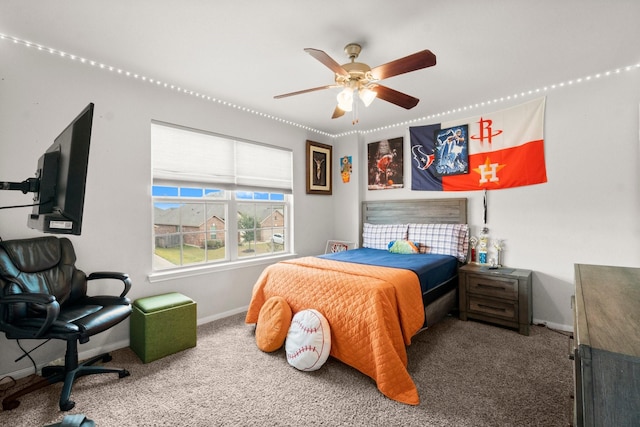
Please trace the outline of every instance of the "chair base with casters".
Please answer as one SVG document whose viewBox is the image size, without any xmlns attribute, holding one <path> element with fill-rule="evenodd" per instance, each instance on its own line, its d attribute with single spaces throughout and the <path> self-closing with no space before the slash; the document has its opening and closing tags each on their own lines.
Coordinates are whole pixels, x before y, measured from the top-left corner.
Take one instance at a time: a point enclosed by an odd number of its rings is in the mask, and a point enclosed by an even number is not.
<svg viewBox="0 0 640 427">
<path fill-rule="evenodd" d="M 77 341 L 67 341 L 67 352 L 65 356 L 65 366 L 47 366 L 42 368 L 42 375 L 43 379 L 4 398 L 2 402 L 3 410 L 11 410 L 17 408 L 20 403 L 17 398 L 55 383 L 64 382 L 63 388 L 60 396 L 59 405 L 61 411 L 66 411 L 70 410 L 75 406 L 75 402 L 70 399 L 71 390 L 74 382 L 79 377 L 90 374 L 117 373 L 119 378 L 123 378 L 131 374 L 125 369 L 113 368 L 101 366 L 92 366 L 97 362 L 108 363 L 113 359 L 108 352 L 91 358 L 80 363 L 78 362 Z"/>
<path fill-rule="evenodd" d="M 7 241 L 0 241 L 0 329 L 8 339 L 56 339 L 66 341 L 65 366 L 47 366 L 42 369 L 42 380 L 3 398 L 3 410 L 15 409 L 19 404 L 17 398 L 51 384 L 63 382 L 59 405 L 62 411 L 71 410 L 75 404 L 70 398 L 73 382 L 79 377 L 92 374 L 115 373 L 121 378 L 131 375 L 124 369 L 94 366 L 99 360 L 106 364 L 112 357 L 106 353 L 78 363 L 78 345 L 88 342 L 92 336 L 112 328 L 131 315 L 131 302 L 126 296 L 132 285 L 128 274 L 113 272 L 97 272 L 87 275 L 75 267 L 75 253 L 69 238 L 48 237 Z M 122 282 L 124 289 L 119 296 L 105 295 L 91 296 L 87 294 L 88 284 L 98 279 L 115 279 Z"/>
</svg>

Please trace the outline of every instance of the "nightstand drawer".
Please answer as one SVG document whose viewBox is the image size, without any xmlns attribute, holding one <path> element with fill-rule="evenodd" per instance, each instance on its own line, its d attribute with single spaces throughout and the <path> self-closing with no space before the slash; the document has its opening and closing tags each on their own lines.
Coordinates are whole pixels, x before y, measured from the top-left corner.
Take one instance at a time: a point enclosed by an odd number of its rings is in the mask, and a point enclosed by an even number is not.
<svg viewBox="0 0 640 427">
<path fill-rule="evenodd" d="M 509 278 L 491 277 L 487 275 L 479 275 L 469 274 L 467 283 L 468 285 L 468 292 L 470 293 L 506 299 L 515 300 L 517 301 L 518 297 L 518 280 Z"/>
<path fill-rule="evenodd" d="M 506 301 L 500 301 L 482 298 L 470 295 L 468 302 L 469 306 L 468 307 L 469 313 L 475 313 L 482 314 L 511 321 L 517 321 L 518 317 L 517 303 Z"/>
</svg>

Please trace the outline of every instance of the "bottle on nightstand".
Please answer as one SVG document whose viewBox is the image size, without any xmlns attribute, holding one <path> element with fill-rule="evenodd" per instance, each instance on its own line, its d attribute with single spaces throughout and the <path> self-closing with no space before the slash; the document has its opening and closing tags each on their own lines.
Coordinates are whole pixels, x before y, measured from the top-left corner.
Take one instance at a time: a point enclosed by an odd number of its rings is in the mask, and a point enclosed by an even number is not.
<svg viewBox="0 0 640 427">
<path fill-rule="evenodd" d="M 475 236 L 471 236 L 469 242 L 470 242 L 471 256 L 470 258 L 471 262 L 477 262 L 476 253 L 476 249 L 478 242 L 478 238 Z"/>
<path fill-rule="evenodd" d="M 488 233 L 489 231 L 485 225 L 482 230 L 479 236 L 478 247 L 478 264 L 487 264 L 487 258 L 489 239 Z"/>
</svg>

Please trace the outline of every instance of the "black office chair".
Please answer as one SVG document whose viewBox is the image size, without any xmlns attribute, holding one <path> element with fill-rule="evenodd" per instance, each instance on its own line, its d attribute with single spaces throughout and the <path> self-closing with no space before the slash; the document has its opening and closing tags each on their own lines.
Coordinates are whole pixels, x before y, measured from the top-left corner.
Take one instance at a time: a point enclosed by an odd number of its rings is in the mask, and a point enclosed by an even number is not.
<svg viewBox="0 0 640 427">
<path fill-rule="evenodd" d="M 127 274 L 112 272 L 96 272 L 87 276 L 75 267 L 76 255 L 69 239 L 52 236 L 6 241 L 0 242 L 0 330 L 10 339 L 57 339 L 66 341 L 65 366 L 48 366 L 41 369 L 44 379 L 3 399 L 3 410 L 15 409 L 19 404 L 17 398 L 47 385 L 64 381 L 59 403 L 61 411 L 71 410 L 76 403 L 70 400 L 71 389 L 75 379 L 88 374 L 117 373 L 120 379 L 131 374 L 126 370 L 92 365 L 101 360 L 104 364 L 112 359 L 108 352 L 79 363 L 78 358 L 78 342 L 82 344 L 88 342 L 90 337 L 117 325 L 131 314 L 131 302 L 126 296 L 132 284 Z M 116 279 L 122 281 L 125 290 L 118 296 L 87 296 L 87 283 L 95 279 Z"/>
</svg>

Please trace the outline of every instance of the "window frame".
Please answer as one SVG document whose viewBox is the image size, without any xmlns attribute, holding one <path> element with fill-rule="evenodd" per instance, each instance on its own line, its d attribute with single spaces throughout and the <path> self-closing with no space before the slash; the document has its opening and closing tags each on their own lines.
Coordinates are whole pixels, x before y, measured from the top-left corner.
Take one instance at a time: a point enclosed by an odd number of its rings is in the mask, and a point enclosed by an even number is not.
<svg viewBox="0 0 640 427">
<path fill-rule="evenodd" d="M 194 275 L 212 271 L 240 268 L 248 265 L 272 263 L 276 259 L 293 257 L 293 158 L 291 150 L 284 148 L 156 121 L 152 121 L 152 136 L 151 140 L 152 158 L 151 197 L 152 230 L 151 247 L 152 264 L 149 276 L 150 282 Z M 236 151 L 246 154 L 252 144 L 261 155 L 266 149 L 281 150 L 288 153 L 290 166 L 289 189 L 273 187 L 268 184 L 274 181 L 264 180 L 267 186 L 261 187 L 262 181 L 254 182 L 247 186 L 241 173 L 236 184 L 231 184 L 227 181 L 219 183 L 209 181 L 201 182 L 195 177 L 185 179 L 181 177 L 175 179 L 155 173 L 154 164 L 154 131 L 154 126 L 162 126 L 196 134 L 195 139 L 205 137 L 220 138 L 240 144 L 244 148 Z M 179 236 L 180 264 L 163 268 L 155 263 L 157 238 L 161 236 L 156 233 L 156 208 L 158 203 L 178 206 L 192 204 L 216 204 L 224 206 L 224 230 L 210 228 L 205 206 L 201 209 L 204 215 L 201 230 L 192 231 L 203 235 L 190 242 L 204 243 L 204 260 L 185 264 L 183 260 L 185 245 L 184 236 L 191 232 L 183 229 L 181 214 L 177 215 L 176 233 L 170 231 L 165 235 L 174 234 Z M 283 232 L 285 241 L 283 247 L 276 250 L 276 245 L 272 242 L 270 252 L 255 252 L 253 255 L 241 256 L 240 251 L 238 218 L 240 206 L 253 205 L 256 213 L 261 211 L 261 206 L 271 210 L 270 216 L 280 208 L 285 219 L 282 225 L 268 227 L 270 235 Z M 209 254 L 208 239 L 214 234 L 218 236 L 224 231 L 224 258 L 206 259 Z M 252 245 L 256 248 L 266 242 L 257 240 L 264 235 L 256 231 L 261 228 L 254 222 Z M 247 158 L 236 156 L 234 162 L 244 163 L 246 171 Z M 213 197 L 206 197 L 212 191 L 220 192 L 223 196 Z M 184 142 L 189 145 L 189 134 L 183 134 Z M 284 154 L 276 154 L 280 160 Z M 279 186 L 288 181 L 279 181 Z M 188 172 L 185 168 L 177 170 Z M 168 146 L 164 143 L 160 148 Z M 283 162 L 275 164 L 287 164 Z M 260 246 L 261 251 L 265 248 Z"/>
<path fill-rule="evenodd" d="M 282 200 L 269 198 L 265 200 L 241 198 L 237 198 L 237 192 L 231 191 L 225 191 L 225 197 L 215 199 L 173 196 L 152 196 L 152 209 L 154 213 L 152 237 L 152 256 L 156 257 L 156 239 L 166 235 L 179 235 L 180 247 L 185 244 L 184 235 L 201 234 L 211 236 L 211 229 L 205 225 L 202 230 L 194 231 L 183 229 L 184 225 L 181 219 L 177 225 L 177 231 L 161 234 L 157 234 L 155 230 L 156 223 L 155 216 L 156 203 L 179 206 L 180 205 L 224 205 L 225 219 L 225 225 L 223 229 L 217 229 L 216 234 L 224 233 L 225 257 L 216 259 L 206 259 L 209 248 L 205 247 L 205 258 L 202 262 L 183 264 L 183 250 L 181 249 L 181 264 L 166 268 L 157 268 L 155 262 L 152 260 L 152 274 L 159 274 L 171 271 L 197 269 L 204 266 L 213 267 L 220 265 L 227 265 L 240 264 L 247 261 L 273 258 L 275 256 L 287 256 L 292 255 L 291 222 L 291 213 L 292 195 L 282 194 Z M 242 206 L 254 206 L 254 211 L 261 210 L 271 210 L 270 216 L 282 209 L 283 223 L 261 228 L 257 223 L 250 229 L 245 230 L 254 232 L 253 245 L 267 243 L 254 237 L 260 232 L 257 230 L 265 230 L 272 235 L 278 233 L 284 234 L 284 244 L 277 251 L 275 245 L 271 245 L 271 251 L 266 253 L 244 256 L 238 255 L 241 247 L 236 237 L 243 231 L 237 222 L 229 219 L 236 218 Z M 244 194 L 251 193 L 243 190 Z M 282 193 L 268 193 L 273 195 Z"/>
</svg>

